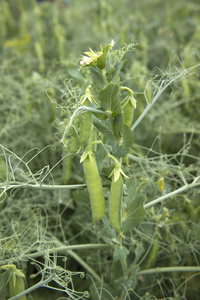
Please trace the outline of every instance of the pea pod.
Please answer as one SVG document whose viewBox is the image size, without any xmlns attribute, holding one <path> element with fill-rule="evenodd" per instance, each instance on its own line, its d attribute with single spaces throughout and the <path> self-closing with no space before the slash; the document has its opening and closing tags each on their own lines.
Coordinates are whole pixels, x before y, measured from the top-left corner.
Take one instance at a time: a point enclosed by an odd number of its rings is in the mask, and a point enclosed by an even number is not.
<svg viewBox="0 0 200 300">
<path fill-rule="evenodd" d="M 83 113 L 81 123 L 79 135 L 79 139 L 80 145 L 81 147 L 86 145 L 87 144 L 91 134 L 92 126 L 93 122 L 92 121 L 92 113 L 89 111 L 87 111 Z M 85 107 L 86 106 L 90 107 L 92 103 L 95 103 L 98 107 L 98 103 L 95 100 L 93 94 L 91 90 L 91 86 L 90 85 L 86 88 L 85 93 L 81 98 L 81 105 L 82 103 Z"/>
<path fill-rule="evenodd" d="M 92 113 L 88 111 L 87 111 L 83 113 L 80 127 L 79 136 L 79 142 L 80 146 L 83 146 L 87 144 L 90 137 L 91 132 L 92 128 Z M 87 105 L 88 107 L 90 102 L 87 99 L 85 102 L 86 107 Z"/>
<path fill-rule="evenodd" d="M 63 159 L 62 164 L 63 162 L 63 183 L 66 184 L 67 184 L 68 180 L 70 179 L 71 173 L 72 159 L 72 155 L 68 154 L 68 149 L 67 151 L 65 147 L 63 151 L 63 156 L 65 156 L 65 155 L 67 156 Z"/>
<path fill-rule="evenodd" d="M 73 154 L 74 154 L 78 151 L 79 147 L 79 141 L 78 137 L 76 133 L 74 133 L 73 137 L 70 139 L 69 144 L 69 152 Z"/>
<path fill-rule="evenodd" d="M 134 112 L 134 108 L 129 100 L 128 103 L 123 107 L 124 115 L 124 124 L 125 124 L 129 127 L 131 127 L 133 120 Z"/>
<path fill-rule="evenodd" d="M 10 297 L 13 297 L 21 293 L 25 290 L 24 278 L 22 277 L 20 277 L 16 275 L 17 276 L 13 275 L 15 276 L 15 281 L 11 279 L 9 283 L 9 291 Z M 17 298 L 20 300 L 26 300 L 26 295 L 21 296 L 23 297 Z"/>
<path fill-rule="evenodd" d="M 124 124 L 128 126 L 128 127 L 132 127 L 131 126 L 133 122 L 134 112 L 135 107 L 136 109 L 136 100 L 133 96 L 133 91 L 130 89 L 126 87 L 123 87 L 121 88 L 128 91 L 128 95 L 122 102 L 122 107 L 124 114 Z"/>
<path fill-rule="evenodd" d="M 155 260 L 157 256 L 159 249 L 159 231 L 157 226 L 156 225 L 155 232 L 155 238 L 154 238 L 152 247 L 146 263 L 145 265 L 145 269 L 149 269 L 155 262 Z"/>
<path fill-rule="evenodd" d="M 25 276 L 22 272 L 22 271 L 16 268 L 16 265 L 12 264 L 8 264 L 10 265 L 3 265 L 0 269 L 7 270 L 9 275 L 9 280 L 7 284 L 8 286 L 9 297 L 14 297 L 21 293 L 25 290 L 24 278 Z M 24 295 L 17 299 L 22 300 L 26 300 L 26 295 Z"/>
<path fill-rule="evenodd" d="M 118 179 L 115 182 L 115 178 L 113 175 L 112 180 L 110 193 L 109 204 L 109 218 L 111 225 L 117 232 L 121 232 L 121 203 L 123 188 L 123 178 L 121 174 L 120 174 Z"/>
<path fill-rule="evenodd" d="M 83 166 L 85 178 L 87 186 L 91 204 L 92 213 L 93 221 L 94 223 L 103 217 L 105 213 L 105 201 L 103 189 L 95 157 L 92 151 L 88 151 L 90 152 L 84 154 L 82 157 L 81 162 L 83 161 Z"/>
<path fill-rule="evenodd" d="M 67 183 L 70 177 L 71 173 L 72 158 L 74 154 L 78 151 L 79 147 L 79 142 L 77 134 L 74 131 L 74 136 L 65 141 L 67 148 L 64 148 L 64 155 L 69 154 L 64 158 L 63 163 L 63 178 L 64 184 L 68 184 Z"/>
</svg>

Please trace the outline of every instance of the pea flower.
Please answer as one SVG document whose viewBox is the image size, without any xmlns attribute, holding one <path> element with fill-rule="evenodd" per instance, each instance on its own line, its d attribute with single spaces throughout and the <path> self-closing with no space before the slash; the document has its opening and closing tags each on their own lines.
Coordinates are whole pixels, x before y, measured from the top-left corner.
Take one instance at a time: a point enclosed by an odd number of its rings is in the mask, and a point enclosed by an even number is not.
<svg viewBox="0 0 200 300">
<path fill-rule="evenodd" d="M 90 48 L 88 49 L 91 50 L 83 53 L 87 55 L 83 55 L 82 57 L 82 60 L 80 62 L 81 68 L 87 65 L 89 65 L 93 63 L 96 63 L 98 58 L 105 52 L 103 50 L 101 46 L 101 51 L 95 52 Z M 111 40 L 111 43 L 108 45 L 111 49 L 114 45 L 114 40 Z"/>
</svg>

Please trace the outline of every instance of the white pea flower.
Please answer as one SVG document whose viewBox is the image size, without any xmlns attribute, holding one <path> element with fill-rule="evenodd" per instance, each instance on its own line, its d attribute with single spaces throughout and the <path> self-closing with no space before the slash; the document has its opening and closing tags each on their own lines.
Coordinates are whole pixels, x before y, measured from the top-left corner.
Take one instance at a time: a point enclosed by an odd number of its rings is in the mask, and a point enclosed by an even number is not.
<svg viewBox="0 0 200 300">
<path fill-rule="evenodd" d="M 98 58 L 104 53 L 104 50 L 101 46 L 101 51 L 95 52 L 90 48 L 88 49 L 91 50 L 83 53 L 87 55 L 83 55 L 82 57 L 82 60 L 80 62 L 81 68 L 87 65 L 90 65 L 92 63 L 96 63 Z M 114 40 L 112 39 L 110 44 L 108 44 L 109 48 L 112 48 L 114 45 Z"/>
<path fill-rule="evenodd" d="M 81 67 L 82 67 L 86 65 L 90 65 L 91 63 L 95 63 L 97 61 L 98 57 L 102 55 L 104 53 L 101 51 L 95 53 L 91 48 L 89 48 L 90 52 L 85 52 L 83 53 L 87 55 L 88 56 L 83 55 L 82 58 L 81 63 L 80 61 Z"/>
</svg>

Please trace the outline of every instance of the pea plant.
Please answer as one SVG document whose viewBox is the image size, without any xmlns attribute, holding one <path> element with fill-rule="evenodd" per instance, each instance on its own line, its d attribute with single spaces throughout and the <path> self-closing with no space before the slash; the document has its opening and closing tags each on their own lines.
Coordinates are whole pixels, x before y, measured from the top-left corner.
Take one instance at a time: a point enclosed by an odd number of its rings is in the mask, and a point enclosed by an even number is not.
<svg viewBox="0 0 200 300">
<path fill-rule="evenodd" d="M 132 284 L 133 277 L 137 272 L 138 264 L 128 266 L 127 259 L 130 251 L 126 248 L 124 241 L 129 233 L 145 220 L 148 208 L 167 199 L 194 187 L 199 187 L 199 176 L 194 177 L 189 184 L 184 177 L 184 186 L 166 193 L 164 186 L 164 177 L 160 176 L 157 182 L 163 195 L 150 202 L 142 192 L 144 183 L 137 186 L 134 174 L 130 169 L 133 165 L 129 164 L 129 160 L 135 157 L 130 153 L 134 147 L 134 136 L 133 132 L 162 94 L 171 84 L 184 76 L 189 70 L 184 70 L 180 73 L 168 74 L 160 78 L 153 96 L 147 92 L 145 94 L 147 105 L 138 118 L 134 120 L 137 107 L 137 93 L 123 83 L 125 79 L 122 72 L 125 61 L 125 56 L 127 52 L 135 50 L 135 45 L 131 44 L 119 50 L 113 50 L 114 40 L 110 43 L 103 48 L 99 52 L 95 52 L 91 49 L 82 56 L 80 71 L 82 72 L 85 79 L 85 83 L 73 99 L 72 104 L 67 107 L 67 116 L 62 122 L 63 134 L 61 140 L 62 145 L 67 149 L 67 157 L 65 169 L 66 173 L 64 177 L 69 182 L 72 174 L 70 170 L 72 166 L 71 161 L 77 158 L 83 166 L 83 172 L 87 189 L 74 194 L 74 198 L 79 200 L 86 195 L 90 200 L 92 220 L 95 228 L 98 222 L 103 222 L 106 232 L 104 239 L 113 249 L 113 260 L 121 262 L 124 278 L 129 278 L 126 283 L 127 290 Z M 150 267 L 155 259 L 160 247 L 159 242 L 155 240 L 146 264 L 146 268 Z M 156 224 L 154 238 L 157 239 L 160 234 Z M 193 268 L 189 270 L 199 271 L 198 267 Z M 151 270 L 138 272 L 142 274 Z M 184 266 L 181 270 L 185 272 Z"/>
<path fill-rule="evenodd" d="M 199 233 L 197 222 L 199 215 L 199 204 L 193 207 L 189 198 L 183 193 L 190 191 L 190 197 L 198 197 L 197 190 L 200 184 L 199 159 L 188 154 L 191 138 L 175 156 L 168 156 L 161 153 L 154 153 L 153 149 L 142 149 L 148 151 L 148 156 L 144 154 L 134 142 L 134 131 L 163 93 L 182 77 L 194 70 L 197 66 L 172 73 L 163 74 L 153 83 L 154 92 L 149 94 L 148 83 L 144 95 L 146 106 L 139 112 L 141 95 L 127 84 L 126 69 L 126 54 L 136 50 L 136 44 L 127 45 L 120 49 L 114 50 L 114 40 L 97 52 L 90 49 L 81 58 L 77 85 L 71 80 L 66 82 L 67 93 L 63 93 L 61 103 L 51 97 L 47 89 L 47 94 L 51 100 L 61 111 L 61 118 L 53 122 L 58 131 L 53 147 L 61 148 L 62 155 L 54 166 L 43 166 L 40 170 L 33 171 L 34 162 L 45 150 L 32 149 L 21 158 L 1 144 L 1 212 L 2 226 L 1 230 L 0 291 L 0 299 L 29 299 L 41 287 L 52 290 L 56 293 L 54 299 L 96 299 L 100 300 L 157 299 L 161 293 L 163 299 L 179 299 L 184 295 L 187 284 L 199 275 L 200 269 L 198 261 Z M 181 222 L 176 208 L 183 205 L 192 219 L 185 223 Z M 184 157 L 193 158 L 193 169 L 183 167 Z M 30 275 L 31 286 L 26 288 L 24 281 Z M 181 273 L 189 273 L 190 277 L 179 278 Z M 172 292 L 167 295 L 169 284 L 173 285 Z M 154 297 L 149 293 L 155 284 Z M 156 285 L 152 279 L 145 279 L 149 274 L 155 279 Z M 170 279 L 163 276 L 167 273 L 173 274 Z M 174 197 L 176 201 L 169 201 L 168 206 L 163 204 Z M 189 227 L 188 223 L 192 228 L 192 232 L 185 234 Z M 40 275 L 41 281 L 33 281 Z M 183 257 L 185 264 L 180 262 Z M 181 246 L 186 252 L 181 252 Z"/>
<path fill-rule="evenodd" d="M 183 76 L 189 70 L 184 70 L 181 74 L 177 73 L 172 77 L 161 80 L 159 88 L 152 101 L 147 106 L 134 123 L 134 113 L 137 107 L 137 101 L 132 90 L 128 87 L 124 86 L 120 76 L 125 60 L 123 58 L 127 52 L 135 50 L 134 43 L 119 50 L 112 50 L 114 43 L 113 39 L 105 48 L 101 47 L 101 51 L 95 52 L 91 49 L 82 56 L 80 71 L 84 68 L 85 83 L 78 93 L 67 107 L 66 117 L 60 124 L 61 132 L 63 128 L 63 134 L 61 140 L 62 145 L 67 149 L 67 157 L 71 159 L 76 155 L 80 156 L 80 163 L 83 164 L 83 170 L 90 200 L 93 220 L 94 224 L 105 216 L 106 208 L 103 186 L 110 186 L 108 205 L 108 213 L 110 224 L 121 237 L 127 232 L 145 219 L 145 207 L 149 207 L 165 198 L 159 199 L 152 203 L 144 204 L 146 200 L 143 195 L 135 199 L 135 191 L 132 187 L 134 183 L 134 178 L 126 175 L 122 166 L 129 166 L 130 151 L 133 146 L 134 137 L 133 132 L 147 113 L 156 102 L 165 89 L 176 80 Z M 71 169 L 71 164 L 68 159 L 64 177 L 66 181 L 70 180 Z M 197 177 L 192 184 L 199 184 Z M 164 191 L 162 187 L 160 181 L 160 190 Z"/>
<path fill-rule="evenodd" d="M 132 225 L 130 220 L 135 218 L 130 217 L 134 210 L 131 203 L 127 203 L 122 212 L 122 201 L 124 178 L 129 178 L 124 172 L 122 167 L 123 161 L 128 159 L 128 152 L 133 143 L 133 135 L 131 128 L 136 102 L 131 89 L 121 84 L 120 79 L 120 72 L 123 65 L 122 57 L 125 53 L 125 50 L 118 54 L 112 52 L 113 42 L 100 51 L 95 53 L 92 49 L 83 56 L 81 62 L 81 68 L 87 68 L 89 72 L 86 76 L 86 81 L 82 91 L 80 91 L 80 100 L 75 103 L 69 113 L 70 118 L 64 120 L 65 127 L 61 142 L 66 147 L 73 153 L 82 151 L 80 162 L 83 166 L 83 170 L 91 204 L 92 215 L 94 224 L 105 216 L 106 208 L 103 185 L 103 174 L 110 188 L 110 196 L 108 208 L 109 219 L 112 227 L 122 236 L 122 232 L 130 230 Z M 141 219 L 137 221 L 143 220 L 145 213 L 142 207 L 142 201 L 139 202 L 138 208 Z M 70 179 L 70 169 L 67 173 Z M 100 167 L 102 171 L 102 176 L 100 176 Z M 126 219 L 122 220 L 126 213 Z M 99 154 L 101 158 L 101 165 L 99 158 Z"/>
</svg>

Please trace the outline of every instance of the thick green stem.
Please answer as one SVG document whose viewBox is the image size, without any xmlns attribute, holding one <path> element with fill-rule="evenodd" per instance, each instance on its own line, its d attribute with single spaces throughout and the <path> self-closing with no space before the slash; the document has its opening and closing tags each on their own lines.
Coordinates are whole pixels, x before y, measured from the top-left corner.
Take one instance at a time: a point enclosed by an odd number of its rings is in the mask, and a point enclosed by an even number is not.
<svg viewBox="0 0 200 300">
<path fill-rule="evenodd" d="M 173 272 L 200 272 L 200 266 L 193 266 L 179 267 L 175 266 L 173 267 L 165 267 L 159 268 L 159 267 L 146 270 L 144 270 L 137 272 L 137 276 L 141 275 L 145 275 L 154 273 L 158 273 Z"/>
<path fill-rule="evenodd" d="M 111 247 L 107 244 L 79 244 L 77 245 L 61 246 L 53 248 L 48 249 L 48 253 L 50 254 L 54 253 L 58 253 L 62 252 L 62 253 L 67 251 L 68 252 L 71 250 L 75 250 L 92 249 L 94 248 L 95 250 L 99 248 L 106 248 Z M 28 254 L 24 254 L 22 257 L 22 259 L 33 258 L 45 255 L 45 251 L 39 251 L 37 252 L 36 252 Z"/>
<path fill-rule="evenodd" d="M 109 84 L 108 83 L 106 75 L 106 69 L 105 68 L 101 71 L 103 79 L 105 86 Z"/>
<path fill-rule="evenodd" d="M 151 103 L 149 103 L 143 111 L 142 113 L 134 123 L 131 128 L 132 131 L 136 128 L 149 111 L 156 102 L 158 99 L 166 89 L 169 86 L 175 81 L 176 81 L 182 77 L 183 76 L 187 74 L 188 74 L 188 72 L 193 70 L 195 68 L 199 66 L 200 64 L 197 64 L 197 65 L 186 70 L 184 70 L 179 74 L 170 80 L 164 85 L 164 80 L 161 84 L 161 86 L 157 93 L 153 99 Z"/>
<path fill-rule="evenodd" d="M 200 178 L 196 178 L 191 184 L 187 184 L 180 188 L 174 191 L 160 197 L 146 204 L 144 204 L 144 207 L 145 209 L 158 203 L 163 201 L 164 200 L 170 197 L 177 195 L 177 194 L 185 191 L 191 188 L 192 188 L 196 187 L 200 185 L 200 182 L 198 182 L 196 181 Z"/>
<path fill-rule="evenodd" d="M 76 250 L 91 249 L 95 249 L 95 250 L 103 248 L 108 248 L 111 246 L 107 244 L 83 244 L 73 245 L 63 246 L 60 242 L 58 247 L 56 247 L 48 249 L 48 254 L 58 253 L 62 253 L 67 252 L 71 250 Z M 20 257 L 20 259 L 25 260 L 33 259 L 41 256 L 45 256 L 45 250 L 43 251 L 36 251 L 38 250 L 34 248 L 30 248 L 29 250 Z M 18 259 L 18 257 L 13 257 L 13 258 L 5 260 L 4 261 L 3 263 L 9 264 L 12 263 Z M 33 253 L 29 252 L 32 251 Z"/>
<path fill-rule="evenodd" d="M 13 182 L 6 185 L 7 184 L 0 185 L 0 189 L 4 189 L 3 190 L 2 194 L 7 191 L 12 189 L 21 188 L 35 189 L 50 190 L 59 190 L 74 189 L 85 188 L 86 186 L 86 184 L 82 184 L 66 185 L 47 185 L 43 184 L 41 185 L 37 184 L 33 184 L 18 182 Z"/>
<path fill-rule="evenodd" d="M 9 299 L 10 300 L 16 300 L 29 293 L 32 292 L 37 289 L 43 287 L 49 283 L 51 280 L 52 282 L 52 280 L 55 275 L 51 275 L 50 277 L 43 281 L 41 281 L 27 289 L 18 295 L 15 296 Z"/>
<path fill-rule="evenodd" d="M 91 267 L 74 252 L 72 250 L 68 250 L 67 253 L 75 259 L 78 263 L 84 267 L 84 270 L 85 268 L 88 272 L 89 273 L 91 274 L 93 278 L 99 282 L 102 282 L 102 279 Z"/>
</svg>

